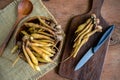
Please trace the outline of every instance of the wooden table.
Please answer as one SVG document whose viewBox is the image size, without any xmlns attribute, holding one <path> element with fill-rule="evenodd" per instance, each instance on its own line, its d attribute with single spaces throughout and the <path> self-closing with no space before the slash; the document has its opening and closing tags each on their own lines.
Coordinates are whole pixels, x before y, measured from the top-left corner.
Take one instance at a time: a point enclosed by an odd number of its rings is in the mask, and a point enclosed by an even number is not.
<svg viewBox="0 0 120 80">
<path fill-rule="evenodd" d="M 109 49 L 106 56 L 104 66 L 101 77 L 101 80 L 119 80 L 120 72 L 120 49 L 119 51 L 120 43 L 120 4 L 119 6 L 120 0 L 115 0 L 117 1 L 111 0 L 105 0 L 103 5 L 101 13 L 102 13 L 102 15 L 109 24 L 115 24 L 116 26 L 115 31 L 113 33 L 111 40 Z M 68 0 L 70 1 L 66 0 L 43 0 L 43 2 L 45 5 L 49 10 L 55 17 L 59 24 L 61 24 L 63 29 L 65 30 L 63 31 L 66 31 L 66 27 L 68 27 L 67 25 L 71 17 L 72 17 L 76 15 L 86 13 L 88 11 L 89 7 L 88 4 L 89 6 L 89 0 Z M 57 74 L 58 68 L 56 67 L 55 69 L 51 71 L 41 78 L 38 80 L 69 80 L 61 77 Z M 0 0 L 0 9 L 2 9 L 6 6 L 11 2 L 14 0 Z"/>
</svg>

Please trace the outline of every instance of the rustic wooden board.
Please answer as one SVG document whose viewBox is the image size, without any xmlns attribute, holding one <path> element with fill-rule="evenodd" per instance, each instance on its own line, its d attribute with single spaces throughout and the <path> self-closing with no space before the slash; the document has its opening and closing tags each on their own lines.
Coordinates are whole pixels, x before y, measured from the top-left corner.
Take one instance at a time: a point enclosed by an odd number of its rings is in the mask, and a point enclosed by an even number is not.
<svg viewBox="0 0 120 80">
<path fill-rule="evenodd" d="M 108 23 L 109 21 L 109 24 L 116 24 L 115 29 L 112 35 L 111 45 L 108 52 L 107 53 L 106 58 L 105 56 L 105 61 L 104 66 L 101 77 L 101 80 L 113 80 L 115 77 L 115 80 L 119 80 L 120 72 L 119 73 L 120 69 L 119 66 L 120 67 L 119 63 L 120 59 L 119 50 L 120 44 L 119 46 L 120 42 L 120 27 L 119 27 L 120 25 L 119 20 L 120 22 L 120 17 L 118 17 L 120 12 L 119 7 L 120 7 L 119 2 L 120 4 L 120 0 L 115 0 L 117 1 L 111 0 L 104 0 L 104 3 L 102 9 L 102 13 L 101 13 L 104 18 Z M 42 0 L 47 8 L 48 8 L 51 13 L 52 11 L 52 13 L 56 18 L 58 22 L 59 23 L 61 24 L 63 29 L 67 28 L 66 27 L 66 25 L 70 17 L 75 15 L 84 13 L 88 11 L 88 1 L 90 0 L 69 0 L 69 5 L 67 0 L 47 0 L 49 1 Z M 43 77 L 38 80 L 68 80 L 70 79 L 66 79 L 60 76 L 56 73 L 58 71 L 58 67 L 54 69 L 48 73 Z M 6 4 L 8 4 L 14 0 L 0 0 L 0 9 L 4 8 Z M 61 8 L 62 7 L 63 7 L 64 5 L 65 9 Z M 112 7 L 111 5 L 112 3 Z M 58 7 L 56 7 L 57 5 Z M 59 9 L 57 8 L 59 7 Z M 72 10 L 72 14 L 71 12 Z M 66 4 L 68 5 L 65 5 Z"/>
<path fill-rule="evenodd" d="M 72 51 L 72 47 L 73 43 L 72 42 L 74 34 L 75 31 L 78 25 L 82 23 L 89 17 L 91 13 L 95 13 L 100 20 L 100 24 L 103 28 L 103 32 L 101 33 L 96 33 L 95 35 L 91 36 L 88 42 L 83 46 L 82 47 L 79 51 L 77 57 L 74 59 L 72 58 L 60 64 L 59 71 L 59 75 L 61 75 L 63 77 L 74 80 L 99 80 L 100 78 L 101 73 L 103 65 L 106 52 L 108 47 L 108 43 L 109 39 L 107 40 L 97 52 L 82 68 L 77 71 L 74 71 L 74 69 L 76 65 L 78 62 L 88 50 L 88 49 L 96 44 L 99 40 L 101 36 L 106 30 L 109 26 L 106 22 L 102 17 L 100 12 L 101 10 L 102 5 L 104 0 L 93 0 L 92 5 L 92 7 L 89 13 L 82 15 L 75 16 L 72 20 L 70 26 L 69 26 L 66 38 L 64 51 L 63 52 L 62 61 L 68 57 L 71 53 Z"/>
</svg>

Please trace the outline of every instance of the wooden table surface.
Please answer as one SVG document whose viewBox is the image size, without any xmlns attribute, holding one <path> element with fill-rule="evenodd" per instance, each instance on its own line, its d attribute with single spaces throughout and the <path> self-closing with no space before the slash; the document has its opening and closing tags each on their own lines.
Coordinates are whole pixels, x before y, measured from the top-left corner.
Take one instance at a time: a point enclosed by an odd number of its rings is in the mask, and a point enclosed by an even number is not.
<svg viewBox="0 0 120 80">
<path fill-rule="evenodd" d="M 120 0 L 104 0 L 104 2 L 101 13 L 105 20 L 110 24 L 115 24 L 115 29 L 112 35 L 111 41 L 110 42 L 110 46 L 107 53 L 104 64 L 103 70 L 101 76 L 101 80 L 120 80 L 120 49 L 119 50 L 120 46 L 120 4 L 119 6 Z M 43 2 L 45 5 L 54 16 L 58 22 L 58 23 L 62 25 L 63 30 L 66 32 L 67 25 L 71 17 L 76 16 L 74 15 L 82 14 L 87 12 L 89 8 L 89 0 L 58 0 L 43 0 Z M 38 80 L 69 80 L 61 77 L 57 74 L 58 68 L 57 66 L 55 69 L 51 71 L 41 78 Z M 0 0 L 0 9 L 2 9 L 6 6 L 11 2 L 14 0 Z"/>
</svg>

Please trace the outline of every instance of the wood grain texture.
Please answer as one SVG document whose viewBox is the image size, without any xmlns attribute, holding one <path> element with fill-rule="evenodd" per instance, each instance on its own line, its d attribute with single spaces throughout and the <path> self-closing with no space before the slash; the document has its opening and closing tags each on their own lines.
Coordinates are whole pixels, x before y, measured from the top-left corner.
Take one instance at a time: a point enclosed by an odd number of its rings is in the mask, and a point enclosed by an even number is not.
<svg viewBox="0 0 120 80">
<path fill-rule="evenodd" d="M 81 59 L 84 54 L 88 51 L 90 47 L 95 46 L 99 40 L 101 36 L 106 30 L 109 26 L 103 18 L 102 19 L 101 12 L 101 8 L 104 0 L 93 0 L 92 4 L 92 8 L 91 9 L 88 13 L 81 15 L 75 16 L 72 20 L 70 25 L 68 29 L 68 32 L 66 36 L 67 37 L 65 43 L 65 47 L 63 53 L 62 61 L 63 61 L 68 57 L 69 57 L 72 51 L 73 41 L 74 33 L 78 26 L 84 22 L 85 22 L 86 18 L 87 20 L 89 16 L 90 18 L 90 14 L 95 13 L 98 19 L 99 17 L 100 21 L 100 24 L 103 28 L 103 33 L 96 33 L 95 35 L 91 36 L 87 43 L 81 47 L 81 48 L 78 53 L 76 58 L 72 58 L 60 64 L 59 73 L 62 77 L 65 77 L 69 79 L 76 80 L 99 80 L 101 75 L 103 65 L 106 52 L 107 51 L 108 43 L 109 40 L 106 41 L 102 46 L 90 60 L 79 70 L 78 71 L 74 71 L 74 69 L 79 60 Z"/>
<path fill-rule="evenodd" d="M 105 0 L 103 4 L 103 6 L 101 12 L 102 15 L 107 22 L 109 22 L 109 24 L 115 24 L 116 26 L 114 31 L 112 35 L 112 38 L 111 43 L 112 43 L 107 53 L 107 55 L 105 59 L 105 62 L 104 67 L 102 73 L 101 80 L 119 80 L 120 72 L 119 73 L 120 69 L 119 71 L 120 63 L 120 54 L 119 56 L 120 49 L 119 51 L 120 43 L 120 17 L 117 16 L 120 16 L 120 4 L 119 6 L 120 0 L 115 0 L 117 1 L 111 0 Z M 67 30 L 65 30 L 67 26 L 70 27 L 67 25 L 71 17 L 76 16 L 74 15 L 82 14 L 88 12 L 89 6 L 88 7 L 89 3 L 89 0 L 68 0 L 70 1 L 64 0 L 51 0 L 45 1 L 43 0 L 43 2 L 45 5 L 49 10 L 55 17 L 57 19 L 58 23 L 62 25 L 62 29 L 63 28 L 65 32 Z M 41 78 L 38 80 L 68 80 L 70 79 L 66 79 L 62 77 L 57 74 L 58 70 L 58 67 L 55 68 L 55 69 L 51 71 Z M 0 0 L 0 9 L 4 8 L 6 6 L 11 2 L 14 0 Z"/>
<path fill-rule="evenodd" d="M 7 6 L 7 5 L 13 1 L 14 0 L 0 0 L 0 9 L 2 9 Z"/>
</svg>

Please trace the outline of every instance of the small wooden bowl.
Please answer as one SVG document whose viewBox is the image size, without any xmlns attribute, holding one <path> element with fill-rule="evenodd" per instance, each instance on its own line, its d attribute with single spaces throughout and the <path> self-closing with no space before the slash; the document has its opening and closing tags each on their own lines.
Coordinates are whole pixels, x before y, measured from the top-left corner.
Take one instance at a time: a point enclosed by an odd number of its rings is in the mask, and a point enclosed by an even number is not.
<svg viewBox="0 0 120 80">
<path fill-rule="evenodd" d="M 39 18 L 40 18 L 45 21 L 45 23 L 49 25 L 49 26 L 53 28 L 57 36 L 58 35 L 62 37 L 62 39 L 60 40 L 56 40 L 58 41 L 56 45 L 56 46 L 59 50 L 60 51 L 56 50 L 55 49 L 56 52 L 54 56 L 50 58 L 53 60 L 55 60 L 55 59 L 58 54 L 58 52 L 59 54 L 62 48 L 64 37 L 64 33 L 61 27 L 60 26 L 59 24 L 59 28 L 57 24 L 54 20 L 53 20 L 49 18 L 41 16 L 33 16 L 35 17 L 31 17 L 26 20 L 23 22 L 22 23 L 20 27 L 18 27 L 20 28 L 16 30 L 15 35 L 15 44 L 19 44 L 18 45 L 20 44 L 19 48 L 21 52 L 22 51 L 22 46 L 21 48 L 22 44 L 21 46 L 22 42 L 22 37 L 24 36 L 19 33 L 23 30 L 26 31 L 28 30 L 28 27 L 25 26 L 24 23 L 32 23 L 36 24 L 41 25 L 41 21 L 40 23 Z M 21 53 L 20 56 L 20 57 L 26 61 L 24 54 Z M 61 33 L 58 33 L 59 32 Z"/>
</svg>

